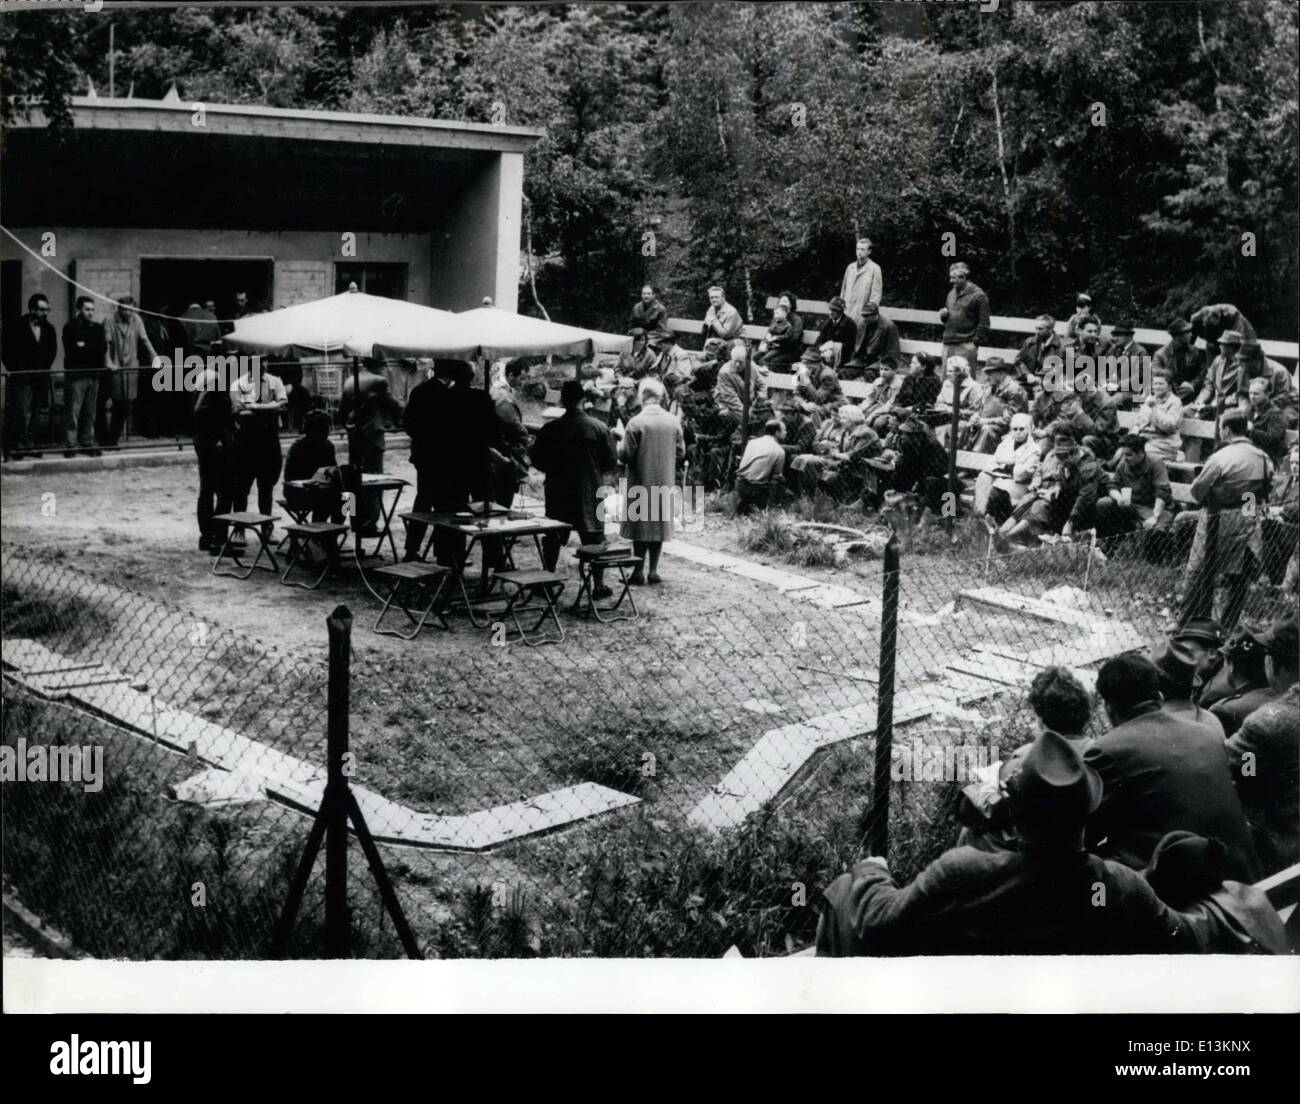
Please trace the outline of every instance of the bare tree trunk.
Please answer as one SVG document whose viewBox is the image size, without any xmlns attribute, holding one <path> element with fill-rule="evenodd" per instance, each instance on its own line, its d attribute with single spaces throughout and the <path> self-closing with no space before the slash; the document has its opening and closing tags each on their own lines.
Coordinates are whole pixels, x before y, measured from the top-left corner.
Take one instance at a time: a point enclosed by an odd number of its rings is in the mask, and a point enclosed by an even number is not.
<svg viewBox="0 0 1300 1104">
<path fill-rule="evenodd" d="M 1016 284 L 1016 226 L 1013 199 L 1007 169 L 1003 125 L 996 69 L 991 69 L 992 100 L 994 112 L 998 157 L 1009 236 L 1010 256 L 1010 273 L 1012 284 Z"/>
<path fill-rule="evenodd" d="M 523 200 L 525 223 L 525 238 L 526 262 L 529 286 L 533 302 L 546 320 L 551 321 L 549 314 L 537 295 L 535 275 L 535 261 L 532 242 L 531 200 L 525 195 Z"/>
<path fill-rule="evenodd" d="M 747 261 L 744 264 L 744 271 L 746 294 L 746 320 L 752 324 L 754 316 L 753 307 L 753 290 L 750 267 Z"/>
</svg>

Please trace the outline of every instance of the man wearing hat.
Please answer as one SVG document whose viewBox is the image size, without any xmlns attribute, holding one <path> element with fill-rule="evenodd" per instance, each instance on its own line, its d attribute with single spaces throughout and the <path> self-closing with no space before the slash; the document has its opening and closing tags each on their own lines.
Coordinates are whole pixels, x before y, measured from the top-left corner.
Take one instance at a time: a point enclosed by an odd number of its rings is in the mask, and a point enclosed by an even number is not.
<svg viewBox="0 0 1300 1104">
<path fill-rule="evenodd" d="M 1268 681 L 1264 664 L 1264 653 L 1259 644 L 1257 631 L 1244 624 L 1236 627 L 1218 651 L 1219 665 L 1208 678 L 1202 673 L 1202 689 L 1197 701 L 1204 708 L 1211 709 L 1220 702 L 1242 691 L 1267 687 Z"/>
<path fill-rule="evenodd" d="M 953 954 L 1059 954 L 1164 953 L 1197 949 L 1191 928 L 1181 916 L 1162 904 L 1138 872 L 1084 851 L 1085 826 L 1103 800 L 1103 784 L 1068 740 L 1048 730 L 1037 738 L 1008 784 L 1007 807 L 1020 841 L 1020 850 L 991 852 L 963 846 L 945 852 L 905 888 L 895 884 L 884 858 L 869 857 L 835 880 L 824 893 L 817 936 L 818 956 Z"/>
<path fill-rule="evenodd" d="M 1153 357 L 1153 372 L 1167 372 L 1174 391 L 1183 402 L 1193 399 L 1204 385 L 1208 361 L 1204 350 L 1194 344 L 1192 326 L 1186 319 L 1177 318 L 1169 324 L 1170 341 L 1159 349 Z"/>
<path fill-rule="evenodd" d="M 1100 482 L 1100 467 L 1092 454 L 1080 446 L 1075 433 L 1067 428 L 1059 427 L 1053 431 L 1052 449 L 1042 461 L 1029 486 L 1029 492 L 1017 505 L 995 537 L 998 548 L 1005 550 L 1008 542 L 1036 544 L 1039 536 L 1058 533 L 1067 539 L 1076 530 L 1082 531 L 1093 527 Z"/>
<path fill-rule="evenodd" d="M 1207 369 L 1205 381 L 1193 404 L 1202 417 L 1214 417 L 1233 406 L 1239 390 L 1239 379 L 1240 373 L 1238 359 L 1242 343 L 1241 331 L 1226 329 L 1218 337 L 1218 354 Z"/>
<path fill-rule="evenodd" d="M 1263 379 L 1267 385 L 1266 395 L 1278 408 L 1286 412 L 1288 424 L 1293 427 L 1296 423 L 1296 397 L 1291 381 L 1290 375 L 1282 365 L 1264 356 L 1260 343 L 1256 340 L 1243 338 L 1238 359 L 1240 368 L 1239 394 L 1245 391 L 1254 379 Z"/>
<path fill-rule="evenodd" d="M 1138 358 L 1146 355 L 1145 350 L 1135 339 L 1136 325 L 1131 321 L 1125 320 L 1116 323 L 1111 327 L 1110 344 L 1104 351 L 1106 355 Z"/>
<path fill-rule="evenodd" d="M 1224 634 L 1217 621 L 1210 618 L 1195 617 L 1190 619 L 1182 626 L 1169 633 L 1168 639 L 1180 645 L 1193 656 L 1202 691 L 1198 700 L 1207 708 L 1213 703 L 1205 700 L 1205 693 L 1211 681 L 1223 666 L 1223 654 L 1221 650 L 1225 642 Z"/>
<path fill-rule="evenodd" d="M 1136 328 L 1134 323 L 1126 320 L 1112 325 L 1110 343 L 1102 352 L 1101 356 L 1117 358 L 1116 366 L 1107 380 L 1099 372 L 1098 385 L 1108 391 L 1119 408 L 1128 407 L 1143 396 L 1150 383 L 1142 375 L 1143 358 L 1148 357 L 1145 349 L 1134 338 Z"/>
<path fill-rule="evenodd" d="M 856 322 L 846 314 L 846 305 L 844 297 L 836 295 L 828 303 L 829 318 L 819 332 L 819 343 L 824 349 L 827 344 L 832 343 L 839 345 L 839 369 L 841 379 L 855 379 L 861 376 L 861 366 L 857 365 L 850 367 L 849 364 L 857 347 L 858 331 Z"/>
<path fill-rule="evenodd" d="M 1260 707 L 1274 700 L 1287 686 L 1276 690 L 1269 675 L 1268 635 L 1270 631 L 1260 627 L 1242 626 L 1227 654 L 1229 677 L 1236 688 L 1212 704 L 1211 711 L 1220 721 L 1228 738 L 1236 733 L 1250 714 Z"/>
<path fill-rule="evenodd" d="M 1196 658 L 1185 645 L 1166 640 L 1156 645 L 1151 654 L 1151 659 L 1157 670 L 1164 711 L 1175 718 L 1207 727 L 1219 740 L 1225 738 L 1222 724 L 1213 713 L 1195 703 L 1194 696 L 1200 684 L 1196 666 Z"/>
<path fill-rule="evenodd" d="M 1012 367 L 999 356 L 991 356 L 984 364 L 984 382 L 979 408 L 972 418 L 960 447 L 983 453 L 992 453 L 1009 428 L 1013 415 L 1027 412 L 1029 404 L 1028 394 L 1012 376 Z"/>
<path fill-rule="evenodd" d="M 1228 630 L 1236 624 L 1248 592 L 1259 573 L 1262 550 L 1261 520 L 1272 480 L 1273 464 L 1266 454 L 1248 440 L 1246 414 L 1233 409 L 1220 418 L 1220 437 L 1225 443 L 1208 460 L 1191 485 L 1191 495 L 1200 508 L 1184 589 L 1182 620 L 1195 616 L 1213 616 L 1214 590 L 1221 583 L 1226 590 L 1219 621 Z"/>
<path fill-rule="evenodd" d="M 897 361 L 901 356 L 901 346 L 897 326 L 873 303 L 867 303 L 862 310 L 859 339 L 851 361 L 865 367 L 867 378 L 871 378 L 873 367 L 886 355 L 893 356 Z"/>
<path fill-rule="evenodd" d="M 1028 377 L 1038 380 L 1041 376 L 1043 360 L 1048 356 L 1063 356 L 1063 343 L 1061 337 L 1055 332 L 1055 322 L 1051 315 L 1044 314 L 1035 318 L 1035 333 L 1024 341 L 1016 357 L 1015 366 L 1017 374 L 1024 380 Z"/>
<path fill-rule="evenodd" d="M 799 367 L 795 374 L 794 395 L 799 399 L 816 408 L 820 415 L 827 416 L 846 401 L 835 370 L 824 363 L 820 351 L 815 347 L 810 347 L 803 352 Z"/>
<path fill-rule="evenodd" d="M 1096 688 L 1112 727 L 1085 753 L 1085 762 L 1098 773 L 1104 785 L 1104 796 L 1089 824 L 1089 838 L 1098 854 L 1140 871 L 1148 862 L 1157 844 L 1168 832 L 1183 829 L 1221 841 L 1227 849 L 1231 878 L 1254 883 L 1261 873 L 1231 774 L 1223 740 L 1207 726 L 1171 715 L 1163 709 L 1156 665 L 1146 656 L 1127 654 L 1110 659 L 1098 671 Z"/>
<path fill-rule="evenodd" d="M 1268 874 L 1300 862 L 1300 684 L 1300 636 L 1295 612 L 1277 619 L 1261 637 L 1269 683 L 1276 696 L 1250 714 L 1227 742 L 1230 763 L 1260 857 Z"/>
<path fill-rule="evenodd" d="M 1211 349 L 1225 330 L 1235 330 L 1241 337 L 1257 340 L 1255 328 L 1235 305 L 1225 303 L 1202 306 L 1192 314 L 1190 320 L 1194 338 L 1203 338 Z"/>
</svg>

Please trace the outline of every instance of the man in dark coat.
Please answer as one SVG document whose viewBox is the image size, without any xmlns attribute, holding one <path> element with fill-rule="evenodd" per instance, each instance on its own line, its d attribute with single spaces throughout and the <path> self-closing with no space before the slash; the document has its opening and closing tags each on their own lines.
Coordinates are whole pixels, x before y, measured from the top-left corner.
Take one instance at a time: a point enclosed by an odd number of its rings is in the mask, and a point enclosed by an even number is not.
<svg viewBox="0 0 1300 1104">
<path fill-rule="evenodd" d="M 650 338 L 671 339 L 671 332 L 668 327 L 668 316 L 666 308 L 659 300 L 652 285 L 647 284 L 642 287 L 640 301 L 632 308 L 629 329 L 641 329 Z"/>
<path fill-rule="evenodd" d="M 902 356 L 898 327 L 871 302 L 863 307 L 861 331 L 853 362 L 862 365 L 868 371 L 887 355 L 899 360 Z"/>
<path fill-rule="evenodd" d="M 64 326 L 62 336 L 64 348 L 64 416 L 67 442 L 66 456 L 73 456 L 77 447 L 93 456 L 101 452 L 95 445 L 94 430 L 97 407 L 99 375 L 108 365 L 107 335 L 102 323 L 94 321 L 96 303 L 90 296 L 80 296 L 76 302 L 76 315 Z"/>
<path fill-rule="evenodd" d="M 1020 841 L 1020 850 L 990 852 L 964 846 L 945 852 L 904 889 L 896 885 L 883 858 L 867 858 L 826 889 L 817 936 L 818 956 L 880 955 L 1165 953 L 1198 949 L 1190 924 L 1159 900 L 1139 873 L 1085 851 L 1083 844 L 1086 820 L 1104 796 L 1102 783 L 1067 739 L 1049 730 L 1037 737 L 1014 776 L 1007 780 L 1008 808 Z"/>
<path fill-rule="evenodd" d="M 1061 337 L 1056 333 L 1054 319 L 1049 315 L 1044 314 L 1035 318 L 1035 334 L 1025 340 L 1017 354 L 1014 364 L 1017 375 L 1022 382 L 1031 379 L 1037 383 L 1043 372 L 1043 360 L 1048 356 L 1063 357 L 1063 343 Z"/>
<path fill-rule="evenodd" d="M 849 367 L 857 344 L 858 332 L 856 322 L 845 314 L 845 300 L 839 295 L 832 297 L 828 304 L 829 317 L 820 330 L 818 337 L 818 344 L 823 346 L 830 341 L 841 345 L 838 369 L 841 379 L 855 379 L 861 376 L 860 366 Z"/>
<path fill-rule="evenodd" d="M 599 514 L 598 504 L 603 475 L 614 470 L 617 462 L 614 441 L 608 427 L 582 410 L 583 390 L 579 381 L 569 379 L 561 387 L 561 400 L 565 410 L 564 415 L 542 426 L 531 449 L 532 465 L 545 474 L 545 516 L 571 525 L 584 545 L 604 543 L 604 523 Z M 555 570 L 560 550 L 567 541 L 554 534 L 546 534 L 543 539 L 543 559 L 546 570 Z M 609 597 L 611 593 L 593 568 L 595 599 Z"/>
<path fill-rule="evenodd" d="M 342 383 L 339 413 L 347 428 L 350 464 L 364 474 L 382 474 L 384 470 L 385 435 L 389 423 L 399 424 L 403 407 L 390 395 L 388 378 L 375 370 L 379 366 L 367 360 L 354 379 L 349 373 Z M 358 531 L 363 536 L 377 536 L 380 532 L 378 524 L 382 509 L 381 492 L 365 491 L 357 496 L 356 510 Z"/>
<path fill-rule="evenodd" d="M 225 524 L 212 521 L 214 516 L 231 512 L 238 480 L 237 432 L 234 407 L 224 374 L 209 368 L 202 378 L 202 387 L 195 401 L 193 416 L 193 444 L 197 459 L 199 481 L 196 514 L 199 533 L 199 549 L 208 551 L 211 556 L 218 556 L 226 537 Z"/>
<path fill-rule="evenodd" d="M 497 414 L 489 394 L 472 386 L 473 368 L 467 361 L 438 361 L 434 378 L 418 385 L 410 393 L 403 417 L 403 426 L 412 441 L 410 458 L 418 477 L 413 511 L 447 513 L 465 509 L 472 493 L 487 494 L 491 448 L 498 437 Z M 433 545 L 437 562 L 449 566 L 459 565 L 465 557 L 465 538 L 460 534 L 437 531 Z M 423 523 L 409 523 L 403 557 L 407 561 L 418 559 L 427 528 Z"/>
<path fill-rule="evenodd" d="M 41 453 L 31 453 L 30 427 L 32 411 L 35 405 L 50 406 L 49 372 L 57 355 L 58 343 L 56 331 L 48 320 L 50 305 L 46 295 L 36 293 L 29 298 L 27 314 L 5 326 L 3 336 L 3 349 L 0 353 L 5 368 L 10 375 L 8 381 L 8 406 L 5 412 L 8 422 L 4 436 L 4 453 L 7 458 L 12 449 L 28 452 L 31 456 L 39 457 Z"/>
<path fill-rule="evenodd" d="M 1096 687 L 1113 727 L 1085 753 L 1085 762 L 1101 776 L 1105 796 L 1088 824 L 1091 847 L 1098 854 L 1139 871 L 1147 865 L 1159 841 L 1169 832 L 1182 829 L 1221 841 L 1228 851 L 1230 877 L 1243 882 L 1255 882 L 1262 875 L 1232 778 L 1223 741 L 1207 727 L 1169 714 L 1162 709 L 1158 670 L 1148 657 L 1124 654 L 1106 662 L 1098 672 Z"/>
<path fill-rule="evenodd" d="M 1208 363 L 1205 350 L 1195 345 L 1192 325 L 1183 318 L 1173 320 L 1169 327 L 1171 341 L 1160 348 L 1153 356 L 1153 371 L 1164 371 L 1169 374 L 1172 387 L 1182 401 L 1189 402 L 1203 386 Z"/>
</svg>

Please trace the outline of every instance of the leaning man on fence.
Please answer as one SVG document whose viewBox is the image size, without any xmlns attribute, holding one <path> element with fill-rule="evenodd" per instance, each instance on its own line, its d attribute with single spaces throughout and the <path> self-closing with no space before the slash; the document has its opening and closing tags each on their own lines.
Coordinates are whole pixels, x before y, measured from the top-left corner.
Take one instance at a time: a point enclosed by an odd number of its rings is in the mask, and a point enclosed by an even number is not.
<svg viewBox="0 0 1300 1104">
<path fill-rule="evenodd" d="M 1008 808 L 1020 840 L 1020 851 L 991 853 L 964 846 L 945 852 L 906 887 L 896 885 L 884 858 L 868 857 L 825 890 L 817 938 L 818 956 L 973 954 L 1088 954 L 1196 951 L 1196 939 L 1183 917 L 1160 902 L 1140 874 L 1084 850 L 1084 825 L 1102 799 L 1102 783 L 1069 741 L 1050 730 L 1039 736 L 1008 783 Z"/>
</svg>

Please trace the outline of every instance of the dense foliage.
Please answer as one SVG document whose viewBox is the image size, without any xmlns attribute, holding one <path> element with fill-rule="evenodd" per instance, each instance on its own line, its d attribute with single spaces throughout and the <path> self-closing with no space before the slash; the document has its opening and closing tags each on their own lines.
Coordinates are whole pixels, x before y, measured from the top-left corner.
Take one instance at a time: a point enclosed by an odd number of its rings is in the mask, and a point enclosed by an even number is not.
<svg viewBox="0 0 1300 1104">
<path fill-rule="evenodd" d="M 115 13 L 115 90 L 158 98 L 174 83 L 185 98 L 401 113 L 545 126 L 548 134 L 529 158 L 526 211 L 537 297 L 554 316 L 619 326 L 643 278 L 662 283 L 672 313 L 701 316 L 706 284 L 719 278 L 744 314 L 763 321 L 765 297 L 789 286 L 808 299 L 832 295 L 857 233 L 870 233 L 885 274 L 887 304 L 937 308 L 945 289 L 944 235 L 948 233 L 1001 314 L 1066 313 L 1077 290 L 1091 290 L 1106 320 L 1129 314 L 1157 324 L 1206 302 L 1236 302 L 1267 336 L 1294 337 L 1297 236 L 1297 6 L 1287 0 L 1046 3 L 1004 0 L 994 13 L 969 4 L 431 6 L 395 9 L 189 8 Z M 33 96 L 63 123 L 67 95 L 108 85 L 108 18 L 41 12 L 3 18 L 5 115 Z"/>
</svg>

